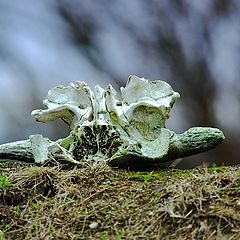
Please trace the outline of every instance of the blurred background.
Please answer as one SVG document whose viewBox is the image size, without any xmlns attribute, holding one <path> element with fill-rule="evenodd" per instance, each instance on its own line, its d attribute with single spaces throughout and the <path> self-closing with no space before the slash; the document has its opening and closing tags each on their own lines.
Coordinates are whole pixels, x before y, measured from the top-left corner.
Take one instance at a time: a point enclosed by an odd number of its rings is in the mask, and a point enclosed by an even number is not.
<svg viewBox="0 0 240 240">
<path fill-rule="evenodd" d="M 150 79 L 159 79 L 164 80 L 171 84 L 174 90 L 180 93 L 181 97 L 176 103 L 167 126 L 176 132 L 180 133 L 193 126 L 211 126 L 220 128 L 225 132 L 226 140 L 217 148 L 207 153 L 187 158 L 180 163 L 180 167 L 193 167 L 203 165 L 227 165 L 240 164 L 238 149 L 240 146 L 239 129 L 240 110 L 240 1 L 234 0 L 119 0 L 111 1 L 107 0 L 89 1 L 80 0 L 38 1 L 24 0 L 18 1 L 0 0 L 0 144 L 7 142 L 25 139 L 31 134 L 41 133 L 51 139 L 55 139 L 68 135 L 68 127 L 59 121 L 47 125 L 35 122 L 30 113 L 33 109 L 42 108 L 42 101 L 45 97 L 48 90 L 56 85 L 82 80 L 92 87 L 98 84 L 105 88 L 109 82 L 116 88 L 124 86 L 129 75 L 133 74 Z"/>
</svg>

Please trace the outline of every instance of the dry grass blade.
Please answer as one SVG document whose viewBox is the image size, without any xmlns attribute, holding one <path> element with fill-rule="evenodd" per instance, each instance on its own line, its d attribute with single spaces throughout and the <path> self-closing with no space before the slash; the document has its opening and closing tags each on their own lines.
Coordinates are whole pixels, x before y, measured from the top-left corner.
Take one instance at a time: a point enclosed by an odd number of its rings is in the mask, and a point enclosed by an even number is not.
<svg viewBox="0 0 240 240">
<path fill-rule="evenodd" d="M 0 187 L 0 222 L 1 234 L 6 239 L 126 239 L 240 239 L 239 229 L 240 223 L 240 168 L 205 169 L 184 171 L 165 171 L 144 173 L 123 171 L 112 169 L 105 165 L 83 167 L 81 168 L 63 169 L 59 166 L 51 167 L 25 167 L 8 172 L 8 178 L 12 185 L 4 189 Z"/>
</svg>

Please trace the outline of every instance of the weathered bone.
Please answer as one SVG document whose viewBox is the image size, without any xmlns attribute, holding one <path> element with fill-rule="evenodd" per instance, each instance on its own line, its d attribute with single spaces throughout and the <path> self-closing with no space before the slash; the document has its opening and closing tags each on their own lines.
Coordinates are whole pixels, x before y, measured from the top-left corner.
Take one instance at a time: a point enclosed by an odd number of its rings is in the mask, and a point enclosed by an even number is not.
<svg viewBox="0 0 240 240">
<path fill-rule="evenodd" d="M 37 121 L 46 122 L 60 118 L 69 124 L 71 131 L 68 137 L 54 142 L 39 135 L 32 135 L 29 140 L 22 141 L 0 145 L 0 158 L 8 159 L 12 159 L 43 164 L 53 159 L 57 161 L 65 161 L 77 164 L 83 164 L 86 162 L 96 162 L 105 161 L 111 166 L 124 168 L 131 167 L 143 167 L 163 166 L 171 164 L 175 159 L 188 156 L 206 151 L 214 148 L 223 141 L 224 135 L 220 129 L 195 127 L 182 134 L 177 134 L 165 127 L 165 123 L 176 100 L 180 95 L 173 91 L 170 85 L 162 81 L 158 80 L 152 82 L 146 79 L 135 76 L 130 76 L 125 88 L 121 88 L 123 100 L 119 101 L 115 90 L 109 85 L 105 90 L 97 85 L 94 92 L 83 82 L 78 82 L 65 87 L 61 85 L 54 88 L 48 92 L 48 97 L 42 102 L 49 108 L 45 110 L 36 110 L 31 113 Z"/>
</svg>

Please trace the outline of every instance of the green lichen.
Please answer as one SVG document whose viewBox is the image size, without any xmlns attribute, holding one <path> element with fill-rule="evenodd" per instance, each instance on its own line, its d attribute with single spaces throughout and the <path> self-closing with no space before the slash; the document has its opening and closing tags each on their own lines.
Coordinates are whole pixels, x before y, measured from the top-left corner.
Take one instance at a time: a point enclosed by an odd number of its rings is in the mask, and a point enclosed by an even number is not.
<svg viewBox="0 0 240 240">
<path fill-rule="evenodd" d="M 162 113 L 161 109 L 157 108 L 158 107 L 139 106 L 133 112 L 132 118 L 130 124 L 130 128 L 133 133 L 134 134 L 141 138 L 152 141 L 158 138 L 161 132 L 161 129 L 165 127 L 165 123 L 166 119 L 165 115 Z"/>
</svg>

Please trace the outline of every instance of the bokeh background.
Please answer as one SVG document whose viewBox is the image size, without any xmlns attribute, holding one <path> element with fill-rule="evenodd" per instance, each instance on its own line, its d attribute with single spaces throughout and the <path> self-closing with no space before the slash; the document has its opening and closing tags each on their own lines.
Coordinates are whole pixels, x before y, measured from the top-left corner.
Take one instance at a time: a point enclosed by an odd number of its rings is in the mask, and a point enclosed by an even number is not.
<svg viewBox="0 0 240 240">
<path fill-rule="evenodd" d="M 124 86 L 129 75 L 133 74 L 150 79 L 161 79 L 170 83 L 175 91 L 181 93 L 181 98 L 177 101 L 168 124 L 169 128 L 180 133 L 193 126 L 212 126 L 220 128 L 224 131 L 226 138 L 223 144 L 214 150 L 194 157 L 188 157 L 180 163 L 180 167 L 194 167 L 202 164 L 213 165 L 231 165 L 240 163 L 239 151 L 240 143 L 240 79 L 240 1 L 236 0 L 113 0 L 66 0 L 52 1 L 44 0 L 38 1 L 24 0 L 18 1 L 0 0 L 0 144 L 6 142 L 27 139 L 30 134 L 40 133 L 53 139 L 66 136 L 68 132 L 67 126 L 59 121 L 55 124 L 46 125 L 35 122 L 30 113 L 33 109 L 42 108 L 42 101 L 45 97 L 49 89 L 58 84 L 65 84 L 79 80 L 83 80 L 92 87 L 98 84 L 103 87 L 110 83 L 117 88 Z"/>
</svg>

